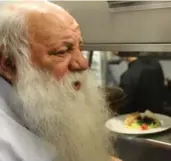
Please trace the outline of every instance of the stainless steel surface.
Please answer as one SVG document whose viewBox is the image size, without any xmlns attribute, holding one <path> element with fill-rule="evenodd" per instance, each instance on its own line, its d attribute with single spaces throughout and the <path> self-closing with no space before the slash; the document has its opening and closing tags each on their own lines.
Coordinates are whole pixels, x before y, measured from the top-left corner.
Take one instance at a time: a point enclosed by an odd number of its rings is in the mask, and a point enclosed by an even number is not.
<svg viewBox="0 0 171 161">
<path fill-rule="evenodd" d="M 159 143 L 160 142 L 155 142 L 142 139 L 138 138 L 120 137 L 119 136 L 115 143 L 115 147 L 116 151 L 120 158 L 124 161 L 170 161 L 171 159 L 171 145 Z"/>
<path fill-rule="evenodd" d="M 101 52 L 101 62 L 102 66 L 101 66 L 102 80 L 102 85 L 103 87 L 106 86 L 107 82 L 107 74 L 109 74 L 105 71 L 107 71 L 107 54 L 104 54 L 107 52 Z"/>
<path fill-rule="evenodd" d="M 139 136 L 135 135 L 124 135 L 112 133 L 114 134 L 114 138 L 118 138 L 113 142 L 113 144 L 116 150 L 116 152 L 123 161 L 170 161 L 171 159 L 171 129 L 164 132 L 152 134 L 150 135 L 143 135 Z"/>
<path fill-rule="evenodd" d="M 164 144 L 168 144 L 171 145 L 171 130 L 167 130 L 167 131 L 161 133 L 157 133 L 152 135 L 141 136 L 140 138 L 144 138 L 144 139 L 156 142 L 160 142 Z"/>
<path fill-rule="evenodd" d="M 117 13 L 113 13 L 109 11 L 108 3 L 105 1 L 57 1 L 56 3 L 62 6 L 68 10 L 76 19 L 79 23 L 83 34 L 84 41 L 87 43 L 101 43 L 101 46 L 105 45 L 105 43 L 114 44 L 118 43 L 125 44 L 129 43 L 133 44 L 138 43 L 138 44 L 143 43 L 150 44 L 161 43 L 159 44 L 166 43 L 171 43 L 171 8 L 160 9 L 139 11 L 123 12 Z M 109 46 L 104 46 L 105 48 L 107 47 L 111 48 L 110 44 Z M 146 50 L 148 49 L 143 49 Z M 150 49 L 153 50 L 155 49 Z"/>
<path fill-rule="evenodd" d="M 120 1 L 122 2 L 114 1 L 108 1 L 109 7 L 111 12 L 123 12 L 127 11 L 144 10 L 149 10 L 153 9 L 166 8 L 170 8 L 171 6 L 171 2 L 167 1 Z"/>
<path fill-rule="evenodd" d="M 117 136 L 121 136 L 131 139 L 135 139 L 133 138 L 137 139 L 138 138 L 153 142 L 157 142 L 163 144 L 167 144 L 171 146 L 171 129 L 169 130 L 168 130 L 164 132 L 151 134 L 145 135 L 138 135 L 140 136 L 136 135 L 123 135 L 117 134 Z"/>
<path fill-rule="evenodd" d="M 118 51 L 122 52 L 123 51 L 130 52 L 128 51 L 135 52 L 133 51 L 149 52 L 171 52 L 171 43 L 163 44 L 109 44 L 87 43 L 85 41 L 85 44 L 84 49 L 87 50 L 91 50 L 108 51 L 114 51 L 114 52 Z"/>
</svg>

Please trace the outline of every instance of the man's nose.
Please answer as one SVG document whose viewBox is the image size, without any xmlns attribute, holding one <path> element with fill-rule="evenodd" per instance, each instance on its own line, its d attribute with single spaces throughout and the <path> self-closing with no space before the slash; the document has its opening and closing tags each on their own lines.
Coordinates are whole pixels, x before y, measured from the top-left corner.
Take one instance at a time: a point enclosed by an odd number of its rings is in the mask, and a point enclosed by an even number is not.
<svg viewBox="0 0 171 161">
<path fill-rule="evenodd" d="M 72 71 L 83 71 L 88 69 L 88 61 L 83 55 L 80 51 L 79 54 L 78 54 L 73 57 L 72 58 L 69 66 L 69 70 Z"/>
</svg>

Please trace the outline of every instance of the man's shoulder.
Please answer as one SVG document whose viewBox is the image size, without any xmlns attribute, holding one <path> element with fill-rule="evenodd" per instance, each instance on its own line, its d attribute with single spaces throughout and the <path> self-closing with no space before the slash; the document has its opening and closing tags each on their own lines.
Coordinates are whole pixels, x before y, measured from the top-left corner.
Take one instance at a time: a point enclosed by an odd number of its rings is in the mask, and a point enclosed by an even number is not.
<svg viewBox="0 0 171 161">
<path fill-rule="evenodd" d="M 23 161 L 31 161 L 29 160 L 36 161 L 51 161 L 55 156 L 53 149 L 45 143 L 36 135 L 28 130 L 23 126 L 17 122 L 17 121 L 0 109 L 0 159 L 2 154 L 5 158 L 8 151 L 9 158 L 10 157 L 14 157 L 18 158 L 18 160 L 16 161 L 21 161 L 19 160 L 21 157 Z M 50 147 L 52 150 L 51 152 L 47 149 Z M 14 161 L 16 160 L 11 160 Z"/>
<path fill-rule="evenodd" d="M 131 80 L 132 75 L 132 71 L 128 69 L 128 70 L 124 72 L 121 76 L 121 80 L 126 81 L 127 82 Z"/>
<path fill-rule="evenodd" d="M 4 96 L 9 93 L 9 92 L 13 90 L 12 85 L 10 84 L 4 79 L 0 76 L 0 93 L 3 97 Z"/>
<path fill-rule="evenodd" d="M 18 152 L 16 152 L 11 140 L 13 136 L 11 135 L 13 135 L 11 127 L 13 126 L 13 122 L 11 125 L 11 122 L 9 118 L 10 118 L 1 108 L 0 110 L 0 160 L 3 159 L 1 160 L 10 161 L 20 161 L 20 160 L 22 161 L 21 157 L 16 153 Z M 6 104 L 2 104 L 2 100 L 0 98 L 0 107 L 4 106 Z"/>
<path fill-rule="evenodd" d="M 7 141 L 0 139 L 0 160 L 11 161 L 23 161 L 23 159 L 17 154 L 15 150 L 11 145 L 11 143 L 10 145 Z"/>
<path fill-rule="evenodd" d="M 4 161 L 15 161 L 15 159 L 9 159 L 12 158 L 17 158 L 17 161 L 20 161 L 20 158 L 22 158 L 22 161 L 52 161 L 55 156 L 56 158 L 56 155 L 54 151 L 54 148 L 36 135 L 27 129 L 25 127 L 23 123 L 18 118 L 15 112 L 14 111 L 18 110 L 19 106 L 23 106 L 17 94 L 9 84 L 0 78 L 0 161 L 2 157 Z"/>
</svg>

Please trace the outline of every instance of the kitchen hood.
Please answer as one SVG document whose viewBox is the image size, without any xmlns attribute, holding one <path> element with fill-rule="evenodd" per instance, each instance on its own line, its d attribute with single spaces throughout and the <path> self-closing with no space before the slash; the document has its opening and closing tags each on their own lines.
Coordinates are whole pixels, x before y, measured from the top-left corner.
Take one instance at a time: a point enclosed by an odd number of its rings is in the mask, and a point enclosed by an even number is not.
<svg viewBox="0 0 171 161">
<path fill-rule="evenodd" d="M 70 14 L 74 16 L 77 21 L 79 22 L 85 44 L 85 50 L 92 50 L 115 51 L 137 51 L 160 52 L 171 52 L 171 1 L 89 1 L 61 1 L 63 0 L 54 2 L 54 3 L 58 4 L 66 9 Z"/>
</svg>

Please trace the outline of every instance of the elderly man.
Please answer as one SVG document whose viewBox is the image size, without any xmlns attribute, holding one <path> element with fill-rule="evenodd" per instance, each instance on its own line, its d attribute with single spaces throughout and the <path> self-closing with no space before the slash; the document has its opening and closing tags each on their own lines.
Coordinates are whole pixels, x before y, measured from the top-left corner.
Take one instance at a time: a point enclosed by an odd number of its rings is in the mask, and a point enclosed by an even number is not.
<svg viewBox="0 0 171 161">
<path fill-rule="evenodd" d="M 111 157 L 109 153 L 111 147 L 109 140 L 109 133 L 104 126 L 109 114 L 102 95 L 96 87 L 96 84 L 87 70 L 88 66 L 87 60 L 83 56 L 81 52 L 82 46 L 82 39 L 78 23 L 65 10 L 58 6 L 48 2 L 24 2 L 16 3 L 1 3 L 0 14 L 0 72 L 1 76 L 0 81 L 0 125 L 1 129 L 0 134 L 0 160 L 9 161 L 110 161 Z"/>
</svg>

